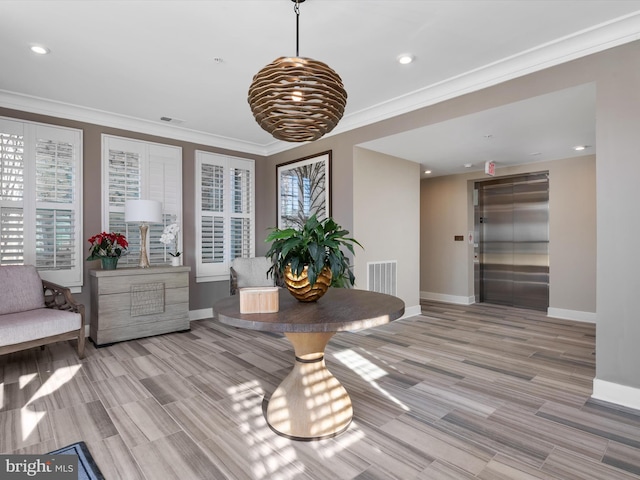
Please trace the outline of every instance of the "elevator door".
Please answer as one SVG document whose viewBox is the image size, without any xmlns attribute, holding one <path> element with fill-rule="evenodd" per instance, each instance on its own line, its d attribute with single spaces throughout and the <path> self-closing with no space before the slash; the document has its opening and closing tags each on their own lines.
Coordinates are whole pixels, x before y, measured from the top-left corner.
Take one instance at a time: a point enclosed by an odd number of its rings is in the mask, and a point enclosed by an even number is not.
<svg viewBox="0 0 640 480">
<path fill-rule="evenodd" d="M 549 210 L 548 205 L 549 193 L 548 172 L 499 179 L 475 183 L 478 194 L 478 203 L 476 211 L 476 230 L 479 234 L 478 252 L 479 262 L 479 279 L 480 301 L 546 311 L 549 304 L 549 259 L 548 255 L 549 237 Z"/>
</svg>

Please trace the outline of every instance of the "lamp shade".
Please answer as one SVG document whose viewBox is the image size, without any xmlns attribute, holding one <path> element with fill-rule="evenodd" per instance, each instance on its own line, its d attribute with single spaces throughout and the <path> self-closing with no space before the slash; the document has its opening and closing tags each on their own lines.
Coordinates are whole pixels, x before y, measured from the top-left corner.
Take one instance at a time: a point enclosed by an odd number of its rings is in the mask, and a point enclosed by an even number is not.
<svg viewBox="0 0 640 480">
<path fill-rule="evenodd" d="M 162 222 L 162 203 L 158 201 L 148 200 L 127 200 L 125 203 L 125 222 L 137 222 L 160 223 Z"/>
</svg>

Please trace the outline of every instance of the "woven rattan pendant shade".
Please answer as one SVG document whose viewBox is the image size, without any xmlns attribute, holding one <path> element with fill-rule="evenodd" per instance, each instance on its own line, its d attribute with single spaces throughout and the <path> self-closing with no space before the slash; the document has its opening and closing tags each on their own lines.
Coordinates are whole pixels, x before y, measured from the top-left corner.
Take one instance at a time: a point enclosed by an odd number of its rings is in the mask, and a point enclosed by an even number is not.
<svg viewBox="0 0 640 480">
<path fill-rule="evenodd" d="M 281 57 L 265 67 L 255 75 L 249 90 L 248 101 L 254 116 L 259 125 L 277 139 L 292 142 L 314 141 L 331 131 L 336 126 L 343 115 L 346 104 L 347 95 L 339 75 L 326 64 L 309 58 L 291 57 Z"/>
<path fill-rule="evenodd" d="M 255 118 L 259 125 L 277 139 L 290 142 L 314 141 L 333 130 L 343 115 L 346 104 L 347 96 L 340 76 L 325 63 L 308 58 L 299 57 L 296 49 L 296 57 L 280 57 L 260 70 L 254 77 L 248 93 L 248 102 Z M 305 0 L 291 0 L 295 2 L 296 22 L 296 47 L 298 46 L 298 23 L 299 13 L 298 4 Z"/>
</svg>

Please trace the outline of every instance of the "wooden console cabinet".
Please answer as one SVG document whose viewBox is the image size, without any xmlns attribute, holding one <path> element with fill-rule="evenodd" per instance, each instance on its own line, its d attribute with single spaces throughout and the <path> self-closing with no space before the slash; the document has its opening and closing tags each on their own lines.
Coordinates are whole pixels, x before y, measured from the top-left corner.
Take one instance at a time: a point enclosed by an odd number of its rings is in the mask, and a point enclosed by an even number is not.
<svg viewBox="0 0 640 480">
<path fill-rule="evenodd" d="M 97 346 L 101 346 L 121 341 L 190 329 L 189 312 L 189 274 L 191 267 L 174 267 L 122 268 L 111 270 L 90 270 L 91 303 L 90 326 L 90 338 Z"/>
</svg>

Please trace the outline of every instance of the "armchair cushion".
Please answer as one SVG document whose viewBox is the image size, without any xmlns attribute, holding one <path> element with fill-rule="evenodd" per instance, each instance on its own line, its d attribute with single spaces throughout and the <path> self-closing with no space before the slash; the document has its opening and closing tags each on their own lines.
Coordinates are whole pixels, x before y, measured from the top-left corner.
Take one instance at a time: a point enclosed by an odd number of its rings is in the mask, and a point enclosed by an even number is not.
<svg viewBox="0 0 640 480">
<path fill-rule="evenodd" d="M 34 265 L 16 265 L 14 266 L 3 266 L 0 270 L 0 283 L 3 287 L 2 296 L 2 301 L 0 301 L 0 315 L 14 313 L 43 308 L 45 307 L 44 293 L 41 279 Z"/>
<path fill-rule="evenodd" d="M 3 315 L 0 325 L 0 347 L 30 341 L 61 334 L 80 329 L 82 322 L 82 318 L 81 314 L 62 310 L 48 309 L 43 308 Z"/>
</svg>

